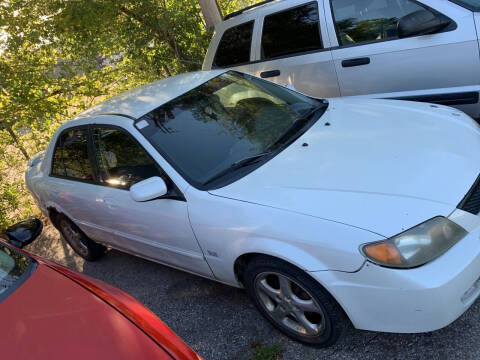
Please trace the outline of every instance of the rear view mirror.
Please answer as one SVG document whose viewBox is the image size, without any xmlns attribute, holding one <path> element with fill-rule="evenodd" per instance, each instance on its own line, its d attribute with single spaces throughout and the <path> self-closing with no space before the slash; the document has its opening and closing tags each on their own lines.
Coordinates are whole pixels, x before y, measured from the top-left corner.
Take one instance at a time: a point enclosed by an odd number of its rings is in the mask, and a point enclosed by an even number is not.
<svg viewBox="0 0 480 360">
<path fill-rule="evenodd" d="M 43 228 L 43 224 L 41 220 L 37 218 L 33 217 L 15 224 L 8 228 L 5 232 L 9 243 L 19 248 L 22 248 L 27 245 L 34 241 L 41 233 Z"/>
<path fill-rule="evenodd" d="M 439 32 L 452 24 L 452 20 L 441 14 L 424 9 L 416 11 L 401 18 L 398 23 L 398 34 L 399 38 L 404 38 L 421 35 L 431 34 Z"/>
<path fill-rule="evenodd" d="M 155 176 L 139 182 L 135 184 L 130 187 L 130 194 L 133 200 L 140 202 L 152 200 L 159 197 L 166 195 L 168 191 L 167 186 L 165 182 L 161 177 Z"/>
</svg>

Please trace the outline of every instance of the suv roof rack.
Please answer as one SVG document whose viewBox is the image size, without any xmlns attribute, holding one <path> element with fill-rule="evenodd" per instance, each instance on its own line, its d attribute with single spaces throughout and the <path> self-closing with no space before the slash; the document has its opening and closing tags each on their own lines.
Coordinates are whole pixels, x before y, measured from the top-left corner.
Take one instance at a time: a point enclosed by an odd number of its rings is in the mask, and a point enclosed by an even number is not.
<svg viewBox="0 0 480 360">
<path fill-rule="evenodd" d="M 278 0 L 265 0 L 260 2 L 246 7 L 242 9 L 231 13 L 225 16 L 224 19 L 225 20 L 232 18 L 241 14 L 246 11 L 263 5 Z"/>
</svg>

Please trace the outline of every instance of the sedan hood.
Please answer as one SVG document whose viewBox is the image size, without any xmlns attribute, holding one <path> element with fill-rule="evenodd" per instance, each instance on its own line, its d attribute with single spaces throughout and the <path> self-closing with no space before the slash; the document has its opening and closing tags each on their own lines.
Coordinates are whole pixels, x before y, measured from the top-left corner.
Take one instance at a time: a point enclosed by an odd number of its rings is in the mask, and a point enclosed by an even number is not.
<svg viewBox="0 0 480 360">
<path fill-rule="evenodd" d="M 456 207 L 472 186 L 480 171 L 480 129 L 468 116 L 453 108 L 412 102 L 342 98 L 329 100 L 329 107 L 323 116 L 303 135 L 274 158 L 243 178 L 225 187 L 209 191 L 215 195 L 291 211 L 351 225 L 389 237 L 437 215 L 448 216 Z"/>
<path fill-rule="evenodd" d="M 72 280 L 43 264 L 39 263 L 34 273 L 17 289 L 0 304 L 0 337 L 2 341 L 1 358 L 18 360 L 37 359 L 72 359 L 172 359 L 167 353 L 126 317 L 104 301 Z"/>
</svg>

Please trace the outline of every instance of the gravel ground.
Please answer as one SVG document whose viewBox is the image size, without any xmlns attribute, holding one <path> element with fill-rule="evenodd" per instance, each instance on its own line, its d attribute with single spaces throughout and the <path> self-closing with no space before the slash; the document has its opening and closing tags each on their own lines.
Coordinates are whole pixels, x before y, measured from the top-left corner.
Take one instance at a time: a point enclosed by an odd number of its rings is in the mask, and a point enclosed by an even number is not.
<svg viewBox="0 0 480 360">
<path fill-rule="evenodd" d="M 463 316 L 451 325 L 437 332 L 424 334 L 393 334 L 377 333 L 349 329 L 346 335 L 334 346 L 327 349 L 313 349 L 294 342 L 282 335 L 265 321 L 249 301 L 244 291 L 220 284 L 113 250 L 109 251 L 105 257 L 96 262 L 86 262 L 74 253 L 62 239 L 53 226 L 48 225 L 38 240 L 29 246 L 27 250 L 53 260 L 85 274 L 112 284 L 128 292 L 137 298 L 155 313 L 196 351 L 207 360 L 214 359 L 252 359 L 254 344 L 268 345 L 279 344 L 283 347 L 282 359 L 300 359 L 304 360 L 325 359 L 379 359 L 387 357 L 391 359 L 480 359 L 480 301 L 476 302 Z"/>
</svg>

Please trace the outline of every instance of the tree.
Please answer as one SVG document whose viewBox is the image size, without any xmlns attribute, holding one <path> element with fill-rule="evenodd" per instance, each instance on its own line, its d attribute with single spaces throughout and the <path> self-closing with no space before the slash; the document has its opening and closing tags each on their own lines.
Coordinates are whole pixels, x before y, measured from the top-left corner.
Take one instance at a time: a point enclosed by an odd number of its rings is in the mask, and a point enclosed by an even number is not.
<svg viewBox="0 0 480 360">
<path fill-rule="evenodd" d="M 211 35 L 202 14 L 200 5 L 197 0 L 73 0 L 6 0 L 0 3 L 0 228 L 36 210 L 22 180 L 28 157 L 45 148 L 54 130 L 64 121 L 101 100 L 133 87 L 178 73 L 200 69 Z M 226 14 L 251 4 L 253 0 L 221 0 L 218 4 L 222 12 Z"/>
</svg>

